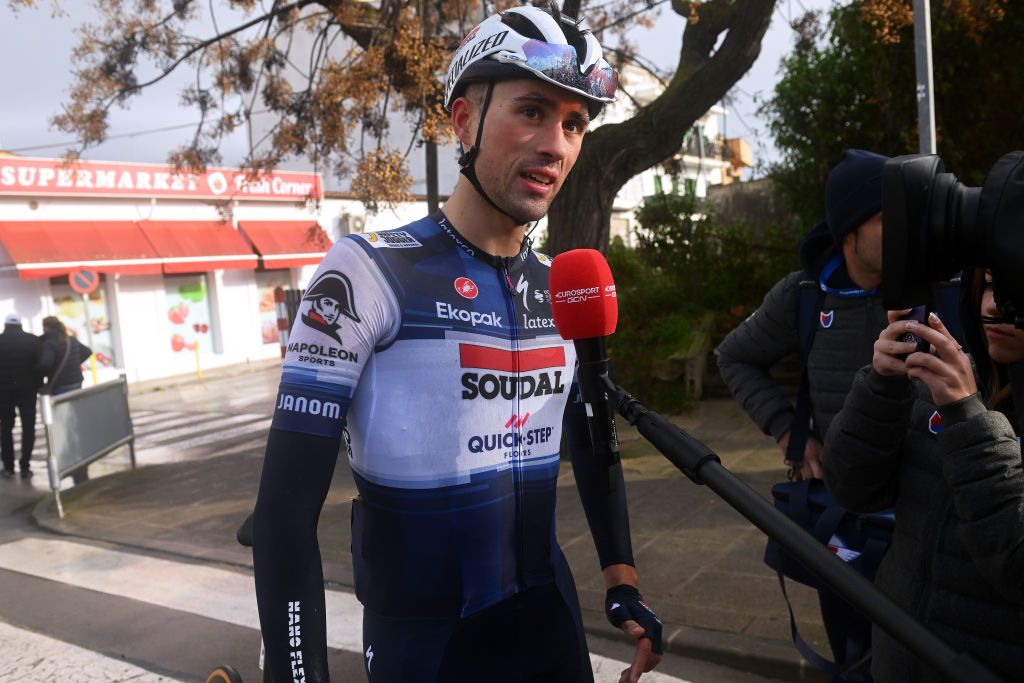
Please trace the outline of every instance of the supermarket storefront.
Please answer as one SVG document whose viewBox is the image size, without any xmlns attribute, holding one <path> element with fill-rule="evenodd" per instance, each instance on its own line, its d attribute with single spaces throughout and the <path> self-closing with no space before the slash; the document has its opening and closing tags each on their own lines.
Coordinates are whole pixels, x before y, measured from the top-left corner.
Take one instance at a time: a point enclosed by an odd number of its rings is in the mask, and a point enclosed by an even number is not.
<svg viewBox="0 0 1024 683">
<path fill-rule="evenodd" d="M 274 287 L 302 288 L 337 235 L 337 226 L 323 219 L 322 184 L 318 174 L 279 172 L 253 180 L 234 169 L 210 169 L 202 175 L 177 175 L 167 166 L 83 161 L 65 168 L 59 160 L 1 157 L 0 162 L 0 314 L 16 312 L 24 318 L 26 329 L 39 334 L 43 317 L 53 314 L 94 351 L 100 382 L 124 371 L 130 382 L 194 371 L 197 363 L 206 368 L 280 356 L 273 299 Z M 90 295 L 74 290 L 68 275 L 84 271 L 97 275 L 98 285 Z"/>
</svg>

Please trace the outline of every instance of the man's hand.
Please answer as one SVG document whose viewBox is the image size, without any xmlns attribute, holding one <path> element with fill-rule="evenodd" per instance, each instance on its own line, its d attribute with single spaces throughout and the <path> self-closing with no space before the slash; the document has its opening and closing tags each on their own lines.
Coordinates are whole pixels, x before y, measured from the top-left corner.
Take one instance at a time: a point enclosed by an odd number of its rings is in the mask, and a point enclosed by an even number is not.
<svg viewBox="0 0 1024 683">
<path fill-rule="evenodd" d="M 811 478 L 823 479 L 823 472 L 821 455 L 823 448 L 821 443 L 813 434 L 808 434 L 805 445 L 803 458 L 798 469 L 794 470 L 794 479 L 798 481 Z M 788 430 L 778 442 L 779 447 L 784 456 L 787 454 L 790 436 L 790 432 Z M 792 470 L 796 463 L 784 457 L 784 464 Z"/>
<path fill-rule="evenodd" d="M 619 683 L 637 683 L 643 673 L 651 671 L 660 663 L 662 655 L 662 625 L 653 610 L 644 601 L 638 589 L 638 576 L 634 567 L 623 564 L 607 566 L 603 571 L 608 589 L 606 597 L 606 614 L 612 625 L 621 628 L 625 634 L 637 641 L 636 652 L 632 665 L 621 673 Z"/>
</svg>

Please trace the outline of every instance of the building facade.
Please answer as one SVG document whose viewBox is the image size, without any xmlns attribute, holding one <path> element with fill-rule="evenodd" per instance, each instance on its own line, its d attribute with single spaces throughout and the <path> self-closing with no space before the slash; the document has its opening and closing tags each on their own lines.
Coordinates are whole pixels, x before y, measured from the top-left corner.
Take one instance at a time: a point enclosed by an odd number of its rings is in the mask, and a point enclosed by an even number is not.
<svg viewBox="0 0 1024 683">
<path fill-rule="evenodd" d="M 253 179 L 234 169 L 210 169 L 202 175 L 177 175 L 167 166 L 118 163 L 81 162 L 65 167 L 60 160 L 3 156 L 0 165 L 0 314 L 21 314 L 26 330 L 41 334 L 43 317 L 53 315 L 94 352 L 95 369 L 86 366 L 86 384 L 125 373 L 131 382 L 281 355 L 272 293 L 275 287 L 302 288 L 337 235 L 338 221 L 324 217 L 322 182 L 318 174 L 281 172 Z M 85 294 L 75 290 L 92 277 L 99 281 L 95 291 Z"/>
</svg>

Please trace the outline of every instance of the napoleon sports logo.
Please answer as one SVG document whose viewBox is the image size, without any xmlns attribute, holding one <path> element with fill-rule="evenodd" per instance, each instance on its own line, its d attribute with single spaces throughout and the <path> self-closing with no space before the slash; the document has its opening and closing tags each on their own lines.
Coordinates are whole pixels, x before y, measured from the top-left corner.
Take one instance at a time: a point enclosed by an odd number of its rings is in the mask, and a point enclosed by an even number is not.
<svg viewBox="0 0 1024 683">
<path fill-rule="evenodd" d="M 938 410 L 935 410 L 929 418 L 928 423 L 928 431 L 936 436 L 944 430 L 944 426 L 942 418 Z"/>
<path fill-rule="evenodd" d="M 823 329 L 827 329 L 831 327 L 834 321 L 834 310 L 825 311 L 821 310 L 819 316 L 820 325 Z"/>
</svg>

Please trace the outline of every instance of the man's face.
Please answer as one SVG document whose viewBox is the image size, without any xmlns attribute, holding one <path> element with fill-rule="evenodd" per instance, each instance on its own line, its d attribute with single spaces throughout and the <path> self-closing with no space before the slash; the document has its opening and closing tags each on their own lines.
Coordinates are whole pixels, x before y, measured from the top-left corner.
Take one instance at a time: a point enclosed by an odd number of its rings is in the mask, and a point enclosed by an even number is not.
<svg viewBox="0 0 1024 683">
<path fill-rule="evenodd" d="M 317 311 L 324 319 L 329 324 L 334 324 L 339 316 L 340 310 L 339 302 L 331 297 L 323 296 L 318 299 L 314 304 Z"/>
<path fill-rule="evenodd" d="M 476 173 L 487 194 L 504 210 L 527 221 L 537 220 L 544 216 L 578 157 L 584 133 L 589 123 L 588 109 L 583 99 L 553 85 L 534 79 L 522 79 L 496 82 L 489 108 L 485 116 L 483 134 L 475 164 Z M 466 149 L 474 143 L 480 108 L 473 106 L 472 123 L 468 126 L 469 140 L 463 140 Z"/>
<path fill-rule="evenodd" d="M 872 271 L 882 273 L 882 213 L 879 212 L 863 223 L 855 232 L 855 253 L 865 267 Z"/>
</svg>

